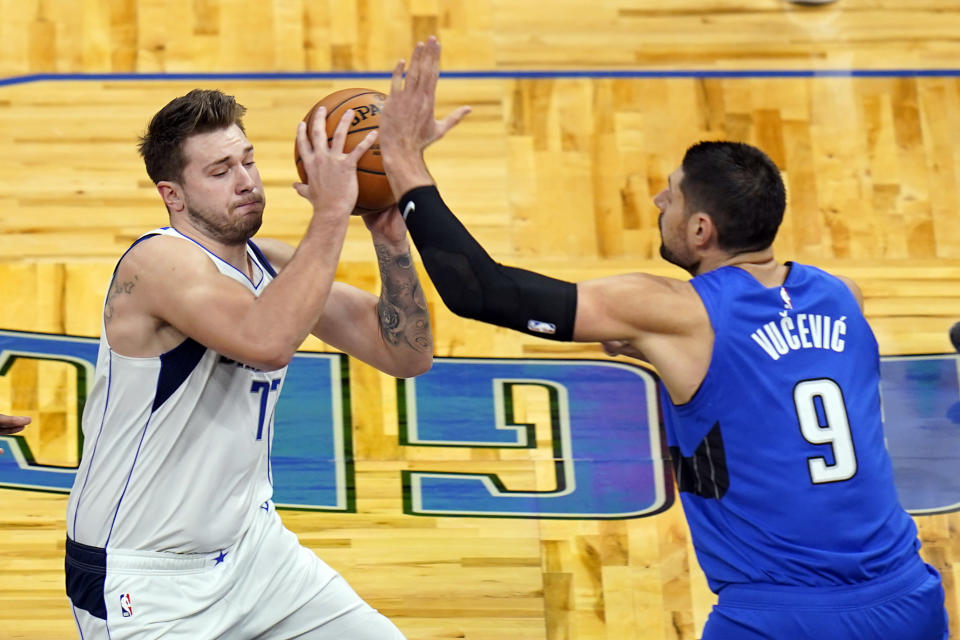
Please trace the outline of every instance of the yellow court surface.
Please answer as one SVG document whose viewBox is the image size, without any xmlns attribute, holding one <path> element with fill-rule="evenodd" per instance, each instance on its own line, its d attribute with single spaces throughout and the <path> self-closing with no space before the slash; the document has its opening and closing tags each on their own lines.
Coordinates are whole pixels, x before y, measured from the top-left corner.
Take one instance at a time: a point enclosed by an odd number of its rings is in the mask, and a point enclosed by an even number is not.
<svg viewBox="0 0 960 640">
<path fill-rule="evenodd" d="M 102 301 L 117 258 L 141 233 L 167 223 L 166 213 L 136 151 L 136 140 L 159 107 L 195 87 L 222 89 L 247 107 L 246 132 L 254 146 L 268 201 L 261 235 L 297 243 L 309 219 L 310 207 L 296 195 L 293 140 L 297 122 L 320 97 L 350 86 L 389 90 L 388 72 L 419 40 L 436 33 L 444 48 L 438 114 L 469 103 L 473 113 L 428 152 L 428 162 L 446 201 L 496 260 L 574 281 L 634 270 L 686 277 L 659 258 L 658 212 L 652 201 L 688 146 L 702 139 L 737 139 L 762 147 L 781 168 L 788 188 L 788 212 L 775 247 L 779 259 L 810 263 L 857 280 L 884 357 L 953 353 L 946 331 L 960 316 L 960 10 L 949 0 L 843 0 L 814 9 L 779 0 L 609 0 L 520 3 L 503 0 L 0 0 L 0 333 L 23 341 L 38 332 L 49 345 L 70 336 L 58 355 L 0 355 L 0 412 L 33 417 L 19 448 L 1 439 L 0 485 L 15 449 L 64 474 L 77 464 L 79 413 L 89 372 L 70 351 L 100 333 Z M 510 386 L 508 424 L 529 426 L 526 446 L 434 442 L 411 431 L 409 403 L 427 382 L 403 385 L 357 361 L 331 358 L 334 405 L 343 409 L 344 503 L 282 510 L 283 521 L 411 639 L 695 640 L 715 600 L 697 564 L 683 514 L 658 446 L 655 411 L 650 432 L 652 482 L 665 492 L 647 513 L 611 515 L 429 513 L 413 494 L 423 474 L 486 474 L 517 494 L 560 493 L 559 439 L 550 384 Z M 0 640 L 78 638 L 63 584 L 66 493 L 62 489 L 28 490 L 0 486 Z M 555 343 L 459 318 L 448 312 L 421 269 L 435 334 L 437 367 L 591 366 L 653 381 L 637 364 L 612 368 L 599 345 Z M 953 634 L 960 632 L 960 516 L 946 509 L 914 509 L 925 559 L 942 572 Z M 369 235 L 358 218 L 351 222 L 337 278 L 376 293 L 379 273 Z M 303 351 L 335 352 L 311 337 Z"/>
</svg>

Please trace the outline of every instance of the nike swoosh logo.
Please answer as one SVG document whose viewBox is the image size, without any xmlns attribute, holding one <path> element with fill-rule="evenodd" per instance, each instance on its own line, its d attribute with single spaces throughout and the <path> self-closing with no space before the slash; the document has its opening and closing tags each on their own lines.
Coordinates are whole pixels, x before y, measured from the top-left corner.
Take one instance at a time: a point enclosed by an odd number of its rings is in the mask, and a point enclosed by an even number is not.
<svg viewBox="0 0 960 640">
<path fill-rule="evenodd" d="M 405 222 L 409 214 L 415 211 L 415 204 L 413 201 L 409 201 L 405 207 L 402 213 L 402 217 Z"/>
</svg>

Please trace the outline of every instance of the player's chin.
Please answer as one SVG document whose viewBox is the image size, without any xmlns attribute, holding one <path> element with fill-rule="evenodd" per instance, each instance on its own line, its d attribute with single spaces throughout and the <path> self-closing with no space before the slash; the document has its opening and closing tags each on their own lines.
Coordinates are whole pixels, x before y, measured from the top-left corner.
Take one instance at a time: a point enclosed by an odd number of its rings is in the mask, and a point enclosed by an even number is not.
<svg viewBox="0 0 960 640">
<path fill-rule="evenodd" d="M 233 212 L 236 226 L 244 229 L 253 228 L 254 232 L 261 226 L 263 217 L 264 208 L 262 204 L 258 203 L 249 205 L 245 205 L 235 208 Z"/>
<path fill-rule="evenodd" d="M 252 237 L 258 232 L 262 225 L 262 214 L 250 219 L 250 224 L 246 226 L 248 233 L 248 237 Z"/>
<path fill-rule="evenodd" d="M 233 212 L 239 215 L 248 216 L 253 216 L 262 217 L 264 209 L 264 203 L 260 201 L 253 202 L 239 205 L 233 207 Z"/>
<path fill-rule="evenodd" d="M 233 242 L 244 242 L 252 237 L 258 232 L 262 225 L 262 208 L 261 211 L 248 214 L 240 213 L 237 218 L 233 230 L 234 232 L 230 239 Z"/>
</svg>

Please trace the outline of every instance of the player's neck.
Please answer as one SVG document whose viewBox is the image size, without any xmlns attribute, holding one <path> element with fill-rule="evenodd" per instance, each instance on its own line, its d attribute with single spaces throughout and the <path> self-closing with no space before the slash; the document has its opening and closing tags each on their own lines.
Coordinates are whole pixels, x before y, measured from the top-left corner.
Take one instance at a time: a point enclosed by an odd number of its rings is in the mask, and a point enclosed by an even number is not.
<svg viewBox="0 0 960 640">
<path fill-rule="evenodd" d="M 203 233 L 200 229 L 186 221 L 181 220 L 171 224 L 178 232 L 202 245 L 207 250 L 231 265 L 249 277 L 251 276 L 251 268 L 247 255 L 246 242 L 235 244 L 227 244 L 207 234 Z"/>
<path fill-rule="evenodd" d="M 772 246 L 759 251 L 747 252 L 734 255 L 728 255 L 723 259 L 718 260 L 717 264 L 709 268 L 701 268 L 700 273 L 724 266 L 736 266 L 746 271 L 752 275 L 765 286 L 770 287 L 782 285 L 787 274 L 787 268 L 775 259 Z M 702 265 L 708 264 L 705 259 Z"/>
<path fill-rule="evenodd" d="M 774 259 L 772 246 L 762 250 L 735 254 L 732 255 L 726 252 L 718 252 L 702 255 L 697 274 L 702 274 L 726 266 L 736 266 L 748 272 L 767 286 L 776 286 L 781 284 L 786 274 L 786 267 Z"/>
</svg>

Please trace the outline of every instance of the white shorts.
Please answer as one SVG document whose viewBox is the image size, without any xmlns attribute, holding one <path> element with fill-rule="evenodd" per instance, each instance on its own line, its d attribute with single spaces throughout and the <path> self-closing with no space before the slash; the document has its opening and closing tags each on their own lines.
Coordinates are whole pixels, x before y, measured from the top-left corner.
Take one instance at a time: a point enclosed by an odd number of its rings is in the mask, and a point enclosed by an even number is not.
<svg viewBox="0 0 960 640">
<path fill-rule="evenodd" d="M 300 545 L 295 535 L 283 526 L 271 502 L 267 504 L 238 543 L 229 548 L 213 554 L 185 554 L 105 550 L 67 541 L 67 588 L 81 640 L 140 640 L 273 639 L 404 640 L 404 636 L 392 623 L 362 600 L 340 575 L 309 550 Z"/>
</svg>

